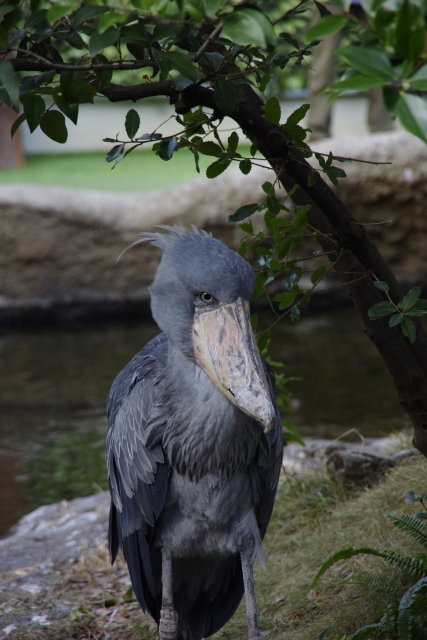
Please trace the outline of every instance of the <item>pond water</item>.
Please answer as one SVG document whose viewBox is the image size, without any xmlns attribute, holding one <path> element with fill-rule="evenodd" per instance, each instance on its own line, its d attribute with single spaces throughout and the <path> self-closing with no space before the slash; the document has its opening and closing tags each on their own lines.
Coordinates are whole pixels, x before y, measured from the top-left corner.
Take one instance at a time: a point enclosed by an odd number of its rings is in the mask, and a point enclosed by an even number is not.
<svg viewBox="0 0 427 640">
<path fill-rule="evenodd" d="M 136 352 L 159 331 L 153 323 L 145 321 L 141 323 L 120 323 L 71 328 L 54 328 L 4 332 L 0 337 L 0 517 L 0 536 L 26 512 L 40 505 L 89 494 L 106 487 L 103 450 L 106 429 L 105 400 L 114 377 Z M 300 324 L 278 323 L 274 328 L 270 351 L 274 359 L 284 362 L 286 376 L 298 376 L 300 380 L 289 384 L 293 394 L 291 411 L 287 416 L 298 428 L 302 436 L 334 438 L 354 427 L 365 436 L 379 436 L 401 428 L 407 420 L 398 402 L 393 385 L 377 352 L 363 333 L 355 311 L 347 309 L 304 317 Z M 263 317 L 263 323 L 266 327 L 274 318 Z"/>
</svg>

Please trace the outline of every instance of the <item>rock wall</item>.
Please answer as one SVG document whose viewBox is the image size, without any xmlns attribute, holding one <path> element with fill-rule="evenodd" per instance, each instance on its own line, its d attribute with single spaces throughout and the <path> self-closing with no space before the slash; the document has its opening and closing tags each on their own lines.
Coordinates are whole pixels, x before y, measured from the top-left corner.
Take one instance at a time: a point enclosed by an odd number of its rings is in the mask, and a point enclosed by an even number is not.
<svg viewBox="0 0 427 640">
<path fill-rule="evenodd" d="M 334 163 L 346 171 L 348 179 L 340 180 L 337 193 L 358 221 L 367 224 L 366 229 L 369 233 L 401 282 L 406 285 L 421 284 L 427 286 L 427 146 L 415 137 L 403 132 L 394 132 L 362 136 L 344 136 L 336 139 L 317 142 L 312 145 L 314 149 L 326 153 L 330 151 L 335 155 L 391 164 L 380 165 L 357 163 Z"/>
<path fill-rule="evenodd" d="M 272 175 L 268 170 L 256 167 L 245 177 L 234 167 L 214 181 L 202 177 L 162 192 L 125 194 L 27 186 L 0 186 L 0 320 L 35 316 L 57 309 L 96 309 L 107 312 L 125 305 L 139 304 L 148 298 L 148 286 L 152 280 L 159 258 L 159 250 L 149 245 L 128 251 L 116 265 L 116 260 L 122 249 L 135 240 L 139 232 L 150 230 L 157 224 L 178 224 L 188 227 L 193 223 L 212 232 L 234 249 L 238 246 L 240 229 L 225 222 L 227 216 L 242 204 L 261 201 L 265 197 L 260 185 Z M 384 165 L 349 163 L 342 164 L 349 178 L 340 181 L 337 192 L 357 219 L 363 222 L 403 284 L 425 283 L 427 274 L 427 218 L 424 211 L 427 198 L 427 147 L 407 133 L 393 132 L 362 137 L 350 136 L 314 143 L 313 147 L 320 152 L 366 160 L 393 163 Z"/>
</svg>

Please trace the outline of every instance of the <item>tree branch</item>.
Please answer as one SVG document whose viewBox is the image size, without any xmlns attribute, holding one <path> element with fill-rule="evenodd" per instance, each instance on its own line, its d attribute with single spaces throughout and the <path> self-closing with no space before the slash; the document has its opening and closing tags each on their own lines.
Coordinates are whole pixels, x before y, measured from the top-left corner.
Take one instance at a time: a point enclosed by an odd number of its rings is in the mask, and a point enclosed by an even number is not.
<svg viewBox="0 0 427 640">
<path fill-rule="evenodd" d="M 105 89 L 101 93 L 107 97 L 111 102 L 130 101 L 136 102 L 138 100 L 150 97 L 161 96 L 165 96 L 175 100 L 177 99 L 178 93 L 173 87 L 173 80 L 167 80 L 162 82 L 149 82 L 131 86 L 118 85 L 112 83 Z M 96 85 L 96 80 L 92 83 Z"/>
<path fill-rule="evenodd" d="M 13 48 L 8 50 L 30 54 L 32 56 L 21 58 L 9 58 L 8 60 L 13 66 L 16 71 L 48 71 L 52 70 L 61 71 L 71 71 L 122 70 L 135 70 L 146 67 L 151 67 L 158 70 L 157 62 L 151 60 L 133 61 L 126 62 L 122 61 L 113 62 L 109 64 L 72 65 L 68 64 L 53 62 L 37 54 L 18 48 Z"/>
</svg>

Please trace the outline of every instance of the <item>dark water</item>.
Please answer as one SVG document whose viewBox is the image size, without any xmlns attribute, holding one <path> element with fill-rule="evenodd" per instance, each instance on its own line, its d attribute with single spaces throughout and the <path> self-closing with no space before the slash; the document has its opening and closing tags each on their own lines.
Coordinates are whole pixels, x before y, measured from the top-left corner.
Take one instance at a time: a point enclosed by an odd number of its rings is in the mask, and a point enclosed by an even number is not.
<svg viewBox="0 0 427 640">
<path fill-rule="evenodd" d="M 106 486 L 103 451 L 106 423 L 104 415 L 105 400 L 114 377 L 137 351 L 158 332 L 156 325 L 147 322 L 140 324 L 113 324 L 72 329 L 57 329 L 5 332 L 0 338 L 0 536 L 24 513 L 40 505 L 91 493 Z M 308 317 L 299 324 L 280 324 L 275 326 L 270 350 L 274 359 L 285 362 L 285 375 L 301 377 L 301 382 L 291 382 L 293 411 L 289 415 L 303 436 L 336 437 L 351 428 L 356 428 L 365 436 L 377 436 L 401 428 L 406 417 L 398 404 L 393 386 L 376 351 L 361 330 L 359 321 L 352 309 Z"/>
</svg>

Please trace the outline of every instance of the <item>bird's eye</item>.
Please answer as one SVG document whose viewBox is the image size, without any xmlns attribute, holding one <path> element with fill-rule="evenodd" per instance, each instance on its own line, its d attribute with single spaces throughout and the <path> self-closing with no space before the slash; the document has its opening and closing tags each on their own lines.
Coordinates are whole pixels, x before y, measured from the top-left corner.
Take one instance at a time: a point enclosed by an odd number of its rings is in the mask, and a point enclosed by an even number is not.
<svg viewBox="0 0 427 640">
<path fill-rule="evenodd" d="M 200 295 L 200 299 L 205 303 L 208 304 L 212 303 L 214 301 L 214 297 L 210 294 L 206 292 L 202 292 Z"/>
</svg>

